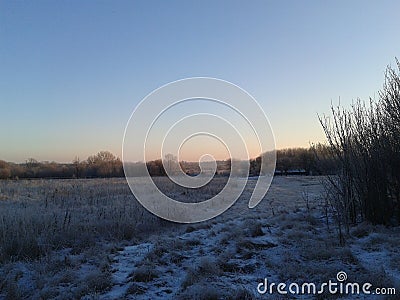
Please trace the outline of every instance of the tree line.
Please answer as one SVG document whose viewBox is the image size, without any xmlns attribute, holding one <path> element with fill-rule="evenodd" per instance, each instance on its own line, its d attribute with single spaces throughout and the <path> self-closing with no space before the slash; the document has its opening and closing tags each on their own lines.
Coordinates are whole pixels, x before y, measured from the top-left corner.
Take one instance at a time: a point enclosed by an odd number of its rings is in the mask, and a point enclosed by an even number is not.
<svg viewBox="0 0 400 300">
<path fill-rule="evenodd" d="M 70 163 L 44 162 L 40 162 L 33 158 L 28 159 L 25 163 L 11 163 L 0 160 L 0 179 L 37 178 L 99 178 L 120 177 L 124 177 L 123 165 L 120 159 L 108 151 L 102 151 L 82 161 L 77 157 Z M 329 155 L 330 151 L 327 146 L 322 145 L 319 145 L 308 148 L 289 148 L 276 151 L 277 160 L 276 163 L 276 169 L 278 173 L 284 175 L 289 173 L 294 170 L 303 170 L 304 174 L 321 175 L 335 173 L 337 169 L 332 158 Z M 167 176 L 161 159 L 146 162 L 148 173 L 152 176 Z M 247 176 L 245 175 L 255 176 L 259 175 L 262 161 L 261 156 L 250 160 L 250 170 L 244 170 L 238 175 Z M 189 175 L 195 175 L 200 172 L 200 168 L 198 164 L 194 162 L 179 162 L 180 167 Z M 217 170 L 216 175 L 225 176 L 230 175 L 230 159 L 223 161 L 217 161 Z M 130 175 L 137 176 L 143 176 L 139 163 L 133 163 L 128 166 L 131 168 Z M 264 153 L 264 157 L 267 161 L 269 159 Z M 135 168 L 138 170 L 135 174 Z"/>
<path fill-rule="evenodd" d="M 260 176 L 261 164 L 266 163 L 268 164 L 272 160 L 271 156 L 276 155 L 275 175 L 288 175 L 292 174 L 315 175 L 328 175 L 337 174 L 339 168 L 335 161 L 333 156 L 332 156 L 330 147 L 331 146 L 319 143 L 306 148 L 289 148 L 276 150 L 276 154 L 269 152 L 263 154 L 254 159 L 250 159 L 250 165 L 249 176 Z"/>
<path fill-rule="evenodd" d="M 11 163 L 3 161 L 0 161 L 0 179 L 39 178 L 75 178 L 120 177 L 124 176 L 122 164 L 121 160 L 108 151 L 101 151 L 95 155 L 89 156 L 86 160 L 81 161 L 77 157 L 70 163 L 44 162 L 40 162 L 33 158 L 28 159 L 25 163 Z"/>
</svg>

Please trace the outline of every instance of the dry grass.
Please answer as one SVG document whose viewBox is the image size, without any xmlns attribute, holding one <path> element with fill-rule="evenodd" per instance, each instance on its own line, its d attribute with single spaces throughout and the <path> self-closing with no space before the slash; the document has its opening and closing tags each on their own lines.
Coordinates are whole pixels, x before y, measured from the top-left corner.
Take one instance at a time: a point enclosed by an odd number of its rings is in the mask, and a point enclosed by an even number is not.
<svg viewBox="0 0 400 300">
<path fill-rule="evenodd" d="M 158 277 L 158 273 L 155 269 L 155 266 L 151 264 L 145 264 L 141 266 L 135 269 L 135 270 L 131 275 L 131 280 L 134 282 L 148 282 L 152 281 L 156 278 Z"/>
<path fill-rule="evenodd" d="M 351 247 L 354 243 L 360 243 L 358 249 L 388 256 L 383 260 L 394 269 L 399 270 L 399 262 L 397 252 L 399 240 L 398 230 L 362 224 L 352 229 L 345 247 L 340 247 L 334 226 L 327 227 L 319 201 L 315 196 L 319 190 L 319 185 L 306 186 L 310 189 L 309 208 L 305 207 L 301 195 L 305 184 L 318 181 L 314 178 L 295 178 L 277 178 L 266 199 L 255 209 L 247 210 L 247 201 L 239 200 L 229 211 L 214 219 L 200 224 L 187 225 L 171 224 L 163 221 L 146 212 L 135 200 L 125 182 L 118 179 L 101 180 L 23 181 L 0 182 L 1 192 L 8 199 L 0 201 L 0 295 L 9 299 L 28 298 L 91 299 L 103 294 L 117 284 L 114 280 L 116 258 L 125 247 L 143 242 L 150 243 L 153 247 L 131 265 L 126 265 L 126 289 L 121 297 L 133 299 L 148 299 L 156 289 L 169 299 L 253 299 L 257 297 L 255 288 L 260 276 L 267 276 L 287 282 L 298 281 L 309 281 L 322 282 L 335 278 L 337 271 L 345 270 L 352 280 L 369 281 L 390 286 L 391 275 L 385 271 L 375 273 L 365 267 Z M 210 196 L 224 183 L 214 182 L 215 187 L 208 187 Z M 250 195 L 251 186 L 245 191 L 243 199 Z M 176 278 L 176 283 L 170 283 L 170 278 Z M 170 192 L 179 194 L 178 189 Z"/>
<path fill-rule="evenodd" d="M 36 259 L 54 250 L 71 247 L 76 254 L 91 247 L 100 240 L 115 241 L 138 239 L 145 234 L 158 230 L 159 226 L 167 224 L 144 209 L 133 197 L 125 181 L 121 179 L 110 179 L 106 181 L 102 179 L 94 180 L 62 180 L 0 181 L 0 189 L 7 199 L 0 202 L 0 262 Z"/>
</svg>

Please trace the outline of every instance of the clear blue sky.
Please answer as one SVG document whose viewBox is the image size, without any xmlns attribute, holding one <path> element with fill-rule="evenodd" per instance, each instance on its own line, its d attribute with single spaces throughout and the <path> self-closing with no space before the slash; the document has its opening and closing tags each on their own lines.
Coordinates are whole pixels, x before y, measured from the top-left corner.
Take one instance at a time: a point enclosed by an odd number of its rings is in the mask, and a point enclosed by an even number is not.
<svg viewBox="0 0 400 300">
<path fill-rule="evenodd" d="M 76 155 L 82 159 L 101 150 L 110 150 L 120 157 L 123 132 L 127 121 L 135 105 L 151 91 L 166 83 L 186 77 L 201 76 L 217 77 L 235 83 L 249 92 L 258 100 L 270 119 L 276 138 L 277 148 L 307 145 L 324 139 L 316 114 L 328 112 L 331 101 L 349 105 L 353 99 L 373 96 L 382 86 L 386 64 L 394 64 L 394 56 L 400 57 L 400 2 L 396 1 L 40 1 L 0 1 L 0 159 L 11 161 L 23 161 L 31 156 L 41 160 L 71 161 Z"/>
</svg>

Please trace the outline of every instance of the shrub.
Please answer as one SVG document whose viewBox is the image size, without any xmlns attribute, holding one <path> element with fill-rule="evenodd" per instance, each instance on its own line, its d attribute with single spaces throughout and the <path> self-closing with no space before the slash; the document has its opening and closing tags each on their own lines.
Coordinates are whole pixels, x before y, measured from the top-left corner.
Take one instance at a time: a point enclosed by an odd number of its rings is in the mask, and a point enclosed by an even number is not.
<svg viewBox="0 0 400 300">
<path fill-rule="evenodd" d="M 365 220 L 375 224 L 391 224 L 394 218 L 400 221 L 400 89 L 400 73 L 396 73 L 394 69 L 388 66 L 384 86 L 379 95 L 379 100 L 366 103 L 359 100 L 353 104 L 349 110 L 342 107 L 332 107 L 332 119 L 328 117 L 319 118 L 328 141 L 331 153 L 340 169 L 338 176 L 328 176 L 327 191 L 328 198 L 335 211 L 341 234 L 341 225 L 344 225 L 349 232 L 349 225 Z M 400 65 L 397 60 L 399 72 Z"/>
<path fill-rule="evenodd" d="M 132 276 L 132 281 L 137 282 L 150 282 L 154 280 L 156 278 L 158 278 L 158 274 L 156 270 L 155 271 L 154 266 L 148 265 L 143 265 L 139 267 L 131 274 Z"/>
</svg>

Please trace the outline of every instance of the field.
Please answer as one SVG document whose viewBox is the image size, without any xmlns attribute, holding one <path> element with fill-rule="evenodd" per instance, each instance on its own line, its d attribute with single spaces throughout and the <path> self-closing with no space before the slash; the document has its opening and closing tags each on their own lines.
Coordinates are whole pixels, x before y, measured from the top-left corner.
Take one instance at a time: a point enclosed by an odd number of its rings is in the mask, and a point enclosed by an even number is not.
<svg viewBox="0 0 400 300">
<path fill-rule="evenodd" d="M 301 176 L 275 177 L 267 196 L 255 209 L 249 210 L 246 206 L 256 180 L 250 179 L 242 195 L 234 206 L 218 217 L 208 221 L 190 225 L 167 222 L 147 212 L 135 199 L 131 193 L 125 179 L 39 180 L 0 181 L 0 298 L 11 299 L 256 299 L 294 299 L 295 295 L 259 295 L 257 285 L 266 278 L 275 283 L 310 282 L 320 283 L 335 279 L 339 271 L 345 271 L 350 282 L 370 282 L 375 287 L 396 287 L 399 294 L 400 276 L 400 229 L 362 223 L 352 228 L 346 236 L 345 246 L 339 246 L 338 234 L 331 207 L 326 203 L 322 183 L 323 177 Z M 208 186 L 197 191 L 175 187 L 165 178 L 154 178 L 161 190 L 181 201 L 200 201 L 213 196 L 221 190 L 225 182 L 225 178 L 216 178 Z M 335 299 L 341 296 L 325 293 L 316 296 L 298 295 L 297 299 Z M 342 298 L 363 299 L 363 295 L 343 296 Z M 368 299 L 382 299 L 382 296 L 368 295 Z M 386 296 L 387 299 L 399 299 L 394 296 Z"/>
</svg>

